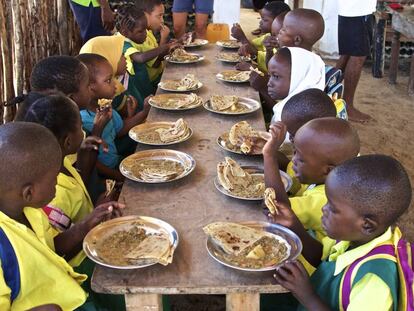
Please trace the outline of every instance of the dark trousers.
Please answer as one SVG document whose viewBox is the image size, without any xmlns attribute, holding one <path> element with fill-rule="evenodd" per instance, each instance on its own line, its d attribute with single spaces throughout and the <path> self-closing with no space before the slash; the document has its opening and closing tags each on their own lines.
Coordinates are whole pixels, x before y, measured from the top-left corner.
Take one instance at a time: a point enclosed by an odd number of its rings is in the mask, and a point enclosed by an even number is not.
<svg viewBox="0 0 414 311">
<path fill-rule="evenodd" d="M 91 3 L 89 7 L 82 6 L 75 3 L 69 0 L 70 6 L 75 17 L 75 19 L 80 29 L 81 37 L 84 43 L 90 39 L 94 37 L 99 36 L 112 35 L 104 29 L 102 24 L 101 13 L 101 7 L 93 7 Z"/>
</svg>

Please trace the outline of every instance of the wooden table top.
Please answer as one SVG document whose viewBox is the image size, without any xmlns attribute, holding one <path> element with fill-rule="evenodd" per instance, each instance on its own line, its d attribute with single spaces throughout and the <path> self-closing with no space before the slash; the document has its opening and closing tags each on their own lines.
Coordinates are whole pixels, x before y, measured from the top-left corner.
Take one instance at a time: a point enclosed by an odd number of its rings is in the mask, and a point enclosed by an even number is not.
<svg viewBox="0 0 414 311">
<path fill-rule="evenodd" d="M 405 5 L 403 10 L 396 10 L 390 9 L 393 15 L 392 18 L 392 28 L 397 31 L 401 33 L 407 37 L 411 39 L 414 39 L 414 7 L 406 6 Z"/>
<path fill-rule="evenodd" d="M 260 202 L 248 202 L 230 198 L 222 194 L 215 188 L 213 181 L 216 175 L 216 164 L 226 156 L 230 156 L 243 164 L 263 166 L 262 157 L 239 156 L 227 153 L 217 145 L 216 140 L 219 135 L 228 130 L 236 122 L 246 120 L 255 128 L 261 130 L 265 129 L 262 111 L 242 116 L 223 116 L 207 111 L 202 106 L 193 110 L 182 112 L 169 112 L 151 108 L 147 121 L 174 121 L 182 116 L 194 131 L 193 136 L 188 141 L 169 147 L 188 153 L 193 156 L 196 162 L 196 168 L 190 175 L 178 181 L 166 184 L 147 185 L 130 181 L 125 182 L 120 199 L 127 207 L 124 214 L 150 216 L 161 219 L 171 224 L 179 233 L 179 245 L 175 252 L 173 263 L 167 266 L 157 265 L 137 270 L 115 270 L 97 265 L 92 280 L 93 289 L 98 292 L 115 293 L 195 294 L 222 294 L 240 292 L 276 293 L 287 291 L 279 285 L 273 285 L 272 272 L 242 272 L 221 265 L 208 255 L 206 248 L 206 236 L 202 230 L 203 226 L 216 221 L 266 221 Z M 162 79 L 178 79 L 189 73 L 195 74 L 204 85 L 197 93 L 205 100 L 214 94 L 245 96 L 258 100 L 258 93 L 246 83 L 234 84 L 218 81 L 215 76 L 221 70 L 234 68 L 215 60 L 215 56 L 220 49 L 214 45 L 192 50 L 207 57 L 201 63 L 184 65 L 178 64 L 167 64 Z M 137 150 L 152 149 L 139 144 Z"/>
</svg>

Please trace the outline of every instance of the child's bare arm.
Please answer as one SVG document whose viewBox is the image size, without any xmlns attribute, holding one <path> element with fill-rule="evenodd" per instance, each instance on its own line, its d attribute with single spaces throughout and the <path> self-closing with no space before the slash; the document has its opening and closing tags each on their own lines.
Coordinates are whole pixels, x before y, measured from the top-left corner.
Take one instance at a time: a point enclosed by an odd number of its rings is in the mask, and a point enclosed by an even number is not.
<svg viewBox="0 0 414 311">
<path fill-rule="evenodd" d="M 129 117 L 124 120 L 124 125 L 120 131 L 118 132 L 117 137 L 121 137 L 128 134 L 128 133 L 130 129 L 138 124 L 143 123 L 147 117 L 150 109 L 150 106 L 148 101 L 151 96 L 148 96 L 144 101 L 143 110 L 137 113 L 136 113 Z"/>
<path fill-rule="evenodd" d="M 155 58 L 160 59 L 162 60 L 164 56 L 168 54 L 170 49 L 170 48 L 169 44 L 163 44 L 158 47 L 145 52 L 137 52 L 130 55 L 131 59 L 135 62 L 140 63 L 145 63 Z"/>
<path fill-rule="evenodd" d="M 279 166 L 277 154 L 278 154 L 278 150 L 285 139 L 287 130 L 285 125 L 281 122 L 278 122 L 272 125 L 271 125 L 269 130 L 271 137 L 265 145 L 263 149 L 264 166 L 264 170 L 265 180 L 266 187 L 274 188 L 279 202 L 283 203 L 290 207 L 290 202 L 283 183 L 279 170 Z"/>
<path fill-rule="evenodd" d="M 106 166 L 99 161 L 96 162 L 96 167 L 99 173 L 105 176 L 110 179 L 112 179 L 118 181 L 124 181 L 125 178 L 124 177 L 120 172 L 120 171 L 116 169 L 112 169 Z"/>
<path fill-rule="evenodd" d="M 312 311 L 327 311 L 331 310 L 315 292 L 310 282 L 309 277 L 305 269 L 301 263 L 297 261 L 291 262 L 286 262 L 276 270 L 274 276 L 277 282 L 281 285 L 287 289 L 292 292 L 295 297 L 307 310 Z"/>
<path fill-rule="evenodd" d="M 61 307 L 55 304 L 49 304 L 45 305 L 39 306 L 29 309 L 28 311 L 61 311 L 62 309 Z"/>
<path fill-rule="evenodd" d="M 233 25 L 231 29 L 231 33 L 232 37 L 236 38 L 236 39 L 244 44 L 247 43 L 249 43 L 249 41 L 246 36 L 240 25 L 237 23 Z"/>
<path fill-rule="evenodd" d="M 88 184 L 90 176 L 96 164 L 97 156 L 99 147 L 102 143 L 104 152 L 107 152 L 108 147 L 104 141 L 100 137 L 92 136 L 88 136 L 82 143 L 78 151 L 77 156 L 76 167 L 84 183 Z"/>
<path fill-rule="evenodd" d="M 113 201 L 111 202 L 107 202 L 100 205 L 95 208 L 92 213 L 87 216 L 81 221 L 73 225 L 72 227 L 58 235 L 54 239 L 56 253 L 61 256 L 65 256 L 66 260 L 69 260 L 75 256 L 82 248 L 82 242 L 87 233 L 98 224 L 104 221 L 114 218 L 122 216 L 121 210 L 125 207 L 123 204 Z"/>
<path fill-rule="evenodd" d="M 168 37 L 170 33 L 170 31 L 169 27 L 164 24 L 161 25 L 160 34 L 160 45 L 166 44 L 168 41 Z"/>
</svg>

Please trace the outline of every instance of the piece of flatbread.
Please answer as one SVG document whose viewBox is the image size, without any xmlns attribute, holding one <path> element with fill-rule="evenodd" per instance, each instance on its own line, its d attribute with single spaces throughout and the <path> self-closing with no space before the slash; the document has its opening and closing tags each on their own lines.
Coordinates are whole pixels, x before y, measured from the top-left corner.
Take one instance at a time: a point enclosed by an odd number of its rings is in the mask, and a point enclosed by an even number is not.
<svg viewBox="0 0 414 311">
<path fill-rule="evenodd" d="M 238 100 L 238 97 L 233 95 L 214 95 L 210 97 L 210 102 L 213 109 L 219 111 L 223 111 L 228 109 L 237 104 Z"/>
<path fill-rule="evenodd" d="M 264 194 L 264 199 L 266 207 L 267 207 L 272 215 L 279 214 L 277 207 L 275 203 L 276 199 L 276 194 L 274 189 L 272 188 L 266 188 Z"/>
<path fill-rule="evenodd" d="M 203 228 L 204 232 L 212 238 L 215 243 L 223 249 L 227 254 L 238 255 L 246 249 L 265 236 L 267 236 L 266 232 L 261 231 L 242 225 L 234 223 L 226 222 L 216 222 L 208 225 Z"/>
<path fill-rule="evenodd" d="M 167 143 L 176 141 L 183 137 L 185 137 L 188 133 L 189 129 L 187 123 L 181 118 L 176 121 L 172 127 L 168 128 L 161 128 L 154 130 L 159 134 L 161 142 Z"/>
<path fill-rule="evenodd" d="M 229 132 L 229 140 L 231 144 L 238 146 L 240 146 L 246 138 L 254 136 L 255 132 L 248 122 L 246 121 L 242 121 L 237 123 L 232 126 Z"/>
<path fill-rule="evenodd" d="M 246 187 L 251 183 L 252 179 L 251 175 L 242 168 L 237 162 L 230 158 L 226 157 L 224 162 L 218 163 L 217 168 L 217 172 L 219 183 L 228 191 L 234 189 L 236 185 L 240 185 Z"/>
<path fill-rule="evenodd" d="M 140 172 L 140 176 L 142 180 L 149 182 L 154 181 L 164 181 L 169 180 L 177 176 L 177 172 L 175 171 L 170 171 L 160 168 L 149 167 L 144 169 Z"/>
<path fill-rule="evenodd" d="M 145 238 L 136 248 L 127 253 L 124 257 L 130 259 L 153 259 L 161 264 L 166 265 L 172 262 L 171 249 L 170 242 L 168 236 L 162 234 L 160 235 L 150 235 Z"/>
</svg>

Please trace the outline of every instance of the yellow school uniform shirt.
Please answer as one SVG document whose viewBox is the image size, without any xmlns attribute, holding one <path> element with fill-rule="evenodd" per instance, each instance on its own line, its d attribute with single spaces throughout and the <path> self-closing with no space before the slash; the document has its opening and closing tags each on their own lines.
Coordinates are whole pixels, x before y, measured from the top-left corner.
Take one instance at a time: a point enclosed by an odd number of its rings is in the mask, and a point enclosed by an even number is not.
<svg viewBox="0 0 414 311">
<path fill-rule="evenodd" d="M 253 45 L 258 51 L 257 59 L 258 69 L 263 72 L 266 73 L 268 72 L 266 62 L 266 49 L 264 45 L 263 44 L 264 39 L 272 34 L 268 33 L 267 33 L 251 41 Z"/>
<path fill-rule="evenodd" d="M 362 310 L 367 311 L 387 311 L 392 310 L 393 301 L 390 289 L 382 279 L 376 275 L 368 272 L 360 281 L 353 286 L 350 295 L 350 303 L 346 311 L 358 311 Z M 377 246 L 387 242 L 393 244 L 396 235 L 401 235 L 401 232 L 397 228 L 393 233 L 390 227 L 386 232 L 380 236 L 365 244 L 350 250 L 348 250 L 350 242 L 346 241 L 342 241 L 332 246 L 332 243 L 324 243 L 324 253 L 328 253 L 328 261 L 336 261 L 334 275 L 338 275 L 340 273 L 348 266 L 360 257 L 364 256 Z M 330 240 L 329 237 L 325 238 Z"/>
<path fill-rule="evenodd" d="M 252 40 L 251 42 L 255 48 L 259 51 L 261 51 L 265 52 L 266 50 L 265 46 L 263 44 L 264 39 L 272 34 L 269 33 L 267 33 L 259 37 Z"/>
<path fill-rule="evenodd" d="M 0 270 L 0 310 L 26 310 L 40 305 L 49 304 L 57 304 L 64 310 L 73 310 L 83 304 L 86 299 L 86 294 L 79 285 L 86 279 L 86 275 L 77 274 L 73 270 L 63 258 L 59 256 L 50 248 L 48 244 L 53 244 L 53 236 L 56 232 L 51 227 L 47 220 L 46 216 L 40 209 L 25 208 L 24 212 L 34 231 L 10 218 L 0 211 L 0 228 L 3 232 L 13 251 L 17 260 L 18 268 L 18 276 L 16 279 L 20 281 L 18 293 L 14 300 L 11 302 L 11 289 L 6 283 L 3 270 L 11 271 L 10 267 L 5 267 L 5 263 L 1 263 Z"/>
<path fill-rule="evenodd" d="M 294 196 L 301 196 L 306 191 L 309 186 L 308 184 L 301 184 L 297 177 L 296 178 L 295 173 L 293 169 L 293 163 L 291 160 L 288 164 L 286 171 L 287 174 L 291 177 L 292 181 L 292 186 L 290 190 L 289 191 L 290 194 Z"/>
<path fill-rule="evenodd" d="M 152 31 L 147 29 L 147 36 L 145 42 L 141 44 L 138 44 L 128 39 L 125 39 L 133 46 L 129 48 L 124 52 L 127 62 L 127 69 L 129 74 L 133 75 L 135 74 L 133 65 L 133 61 L 130 56 L 135 53 L 142 53 L 156 48 L 159 46 L 157 41 Z M 154 63 L 155 63 L 157 58 L 154 58 L 145 63 L 148 71 L 149 79 L 152 81 L 156 80 L 161 74 L 164 66 L 164 62 L 158 67 L 153 67 Z"/>
</svg>

